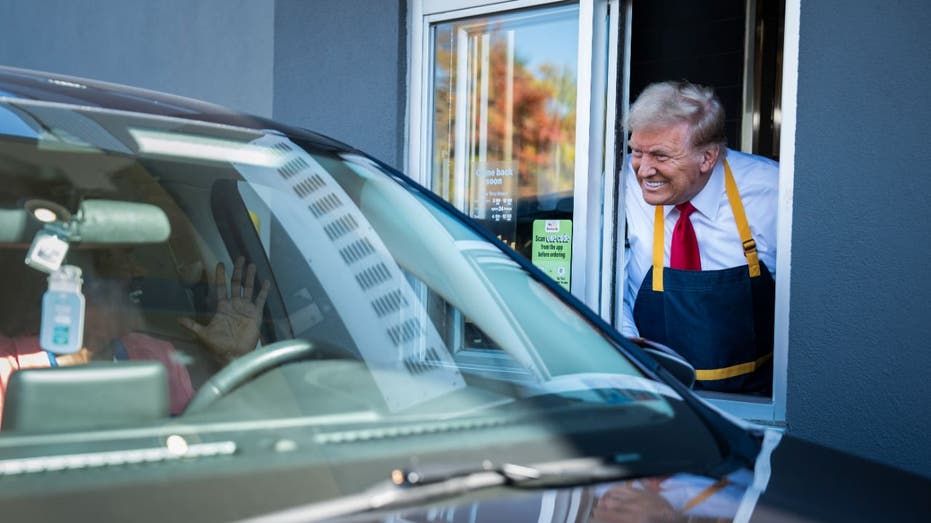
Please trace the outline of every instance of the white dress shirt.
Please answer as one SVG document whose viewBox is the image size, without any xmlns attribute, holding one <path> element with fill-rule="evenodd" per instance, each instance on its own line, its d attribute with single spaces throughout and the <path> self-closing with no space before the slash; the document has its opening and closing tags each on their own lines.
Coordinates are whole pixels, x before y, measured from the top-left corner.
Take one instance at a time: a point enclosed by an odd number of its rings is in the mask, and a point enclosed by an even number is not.
<svg viewBox="0 0 931 523">
<path fill-rule="evenodd" d="M 731 168 L 760 258 L 775 279 L 777 213 L 778 201 L 778 163 L 770 159 L 727 149 L 726 158 Z M 698 240 L 702 270 L 719 270 L 747 264 L 731 207 L 726 194 L 723 158 L 719 159 L 706 185 L 691 201 L 696 210 L 690 217 Z M 628 336 L 639 336 L 633 320 L 633 309 L 637 294 L 645 276 L 652 265 L 653 251 L 653 227 L 655 207 L 646 203 L 629 161 L 624 172 L 625 186 L 625 203 L 629 249 L 625 252 L 627 277 L 624 295 L 624 314 L 622 332 Z M 665 228 L 664 266 L 668 267 L 672 234 L 680 213 L 673 205 L 664 206 Z"/>
</svg>

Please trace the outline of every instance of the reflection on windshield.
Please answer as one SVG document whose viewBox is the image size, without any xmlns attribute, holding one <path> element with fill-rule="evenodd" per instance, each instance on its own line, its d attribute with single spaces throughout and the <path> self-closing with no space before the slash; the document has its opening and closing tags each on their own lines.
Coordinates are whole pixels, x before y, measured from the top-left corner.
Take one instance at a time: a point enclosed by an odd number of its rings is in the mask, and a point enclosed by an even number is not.
<svg viewBox="0 0 931 523">
<path fill-rule="evenodd" d="M 265 214 L 273 208 L 276 224 L 292 241 L 302 257 L 318 275 L 318 280 L 369 369 L 389 410 L 397 411 L 464 387 L 465 383 L 453 361 L 451 353 L 426 315 L 410 284 L 366 217 L 329 173 L 312 157 L 283 138 L 269 137 L 254 144 L 280 151 L 287 170 L 278 177 L 270 178 L 267 171 L 246 166 L 236 166 L 245 179 L 241 191 L 248 191 L 250 186 L 257 187 L 248 198 Z M 274 261 L 270 243 L 265 245 L 267 256 Z"/>
</svg>

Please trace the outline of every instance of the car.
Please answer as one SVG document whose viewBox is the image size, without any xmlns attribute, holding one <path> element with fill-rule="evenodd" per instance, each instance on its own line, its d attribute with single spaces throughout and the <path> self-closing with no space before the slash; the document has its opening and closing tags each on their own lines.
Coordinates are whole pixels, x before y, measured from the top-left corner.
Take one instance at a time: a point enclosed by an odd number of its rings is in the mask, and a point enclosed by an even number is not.
<svg viewBox="0 0 931 523">
<path fill-rule="evenodd" d="M 628 340 L 492 234 L 411 179 L 357 149 L 312 132 L 194 100 L 80 78 L 4 67 L 0 69 L 0 256 L 3 300 L 0 315 L 0 513 L 9 521 L 718 521 L 921 521 L 929 519 L 929 480 L 729 417 L 691 392 L 689 367 L 647 340 Z"/>
</svg>

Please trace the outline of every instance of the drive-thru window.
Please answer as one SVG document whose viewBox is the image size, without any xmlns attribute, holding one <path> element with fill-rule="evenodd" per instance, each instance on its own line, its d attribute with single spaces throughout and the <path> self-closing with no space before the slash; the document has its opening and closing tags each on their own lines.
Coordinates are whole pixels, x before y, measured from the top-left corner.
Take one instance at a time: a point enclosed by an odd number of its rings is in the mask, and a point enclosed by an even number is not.
<svg viewBox="0 0 931 523">
<path fill-rule="evenodd" d="M 406 170 L 459 209 L 474 218 L 617 327 L 621 329 L 625 250 L 624 197 L 619 177 L 627 160 L 627 130 L 622 126 L 627 107 L 645 86 L 655 81 L 683 79 L 714 87 L 726 108 L 728 147 L 779 160 L 784 122 L 783 72 L 787 58 L 794 68 L 795 55 L 784 56 L 783 36 L 785 0 L 733 0 L 724 2 L 600 0 L 560 1 L 414 0 L 410 12 L 409 146 Z M 716 395 L 711 399 L 740 416 L 777 423 L 785 419 L 785 336 L 777 333 L 773 398 Z M 783 323 L 778 316 L 787 316 L 787 283 L 777 282 L 777 331 Z M 781 246 L 788 246 L 788 218 L 780 217 Z M 791 179 L 782 168 L 780 184 L 791 189 Z M 469 323 L 461 320 L 465 334 Z"/>
</svg>

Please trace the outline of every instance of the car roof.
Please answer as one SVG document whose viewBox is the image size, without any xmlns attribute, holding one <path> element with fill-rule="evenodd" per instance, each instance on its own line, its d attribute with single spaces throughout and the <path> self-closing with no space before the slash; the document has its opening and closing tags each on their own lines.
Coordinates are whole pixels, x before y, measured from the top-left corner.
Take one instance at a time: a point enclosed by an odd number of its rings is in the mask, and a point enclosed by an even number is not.
<svg viewBox="0 0 931 523">
<path fill-rule="evenodd" d="M 273 129 L 301 137 L 321 149 L 354 150 L 347 145 L 325 136 L 306 129 L 290 127 L 270 119 L 233 110 L 223 106 L 199 100 L 121 84 L 100 81 L 79 77 L 4 66 L 0 66 L 0 99 L 11 98 L 49 102 L 80 106 L 88 106 L 160 116 L 175 117 L 212 123 L 257 129 Z"/>
</svg>

